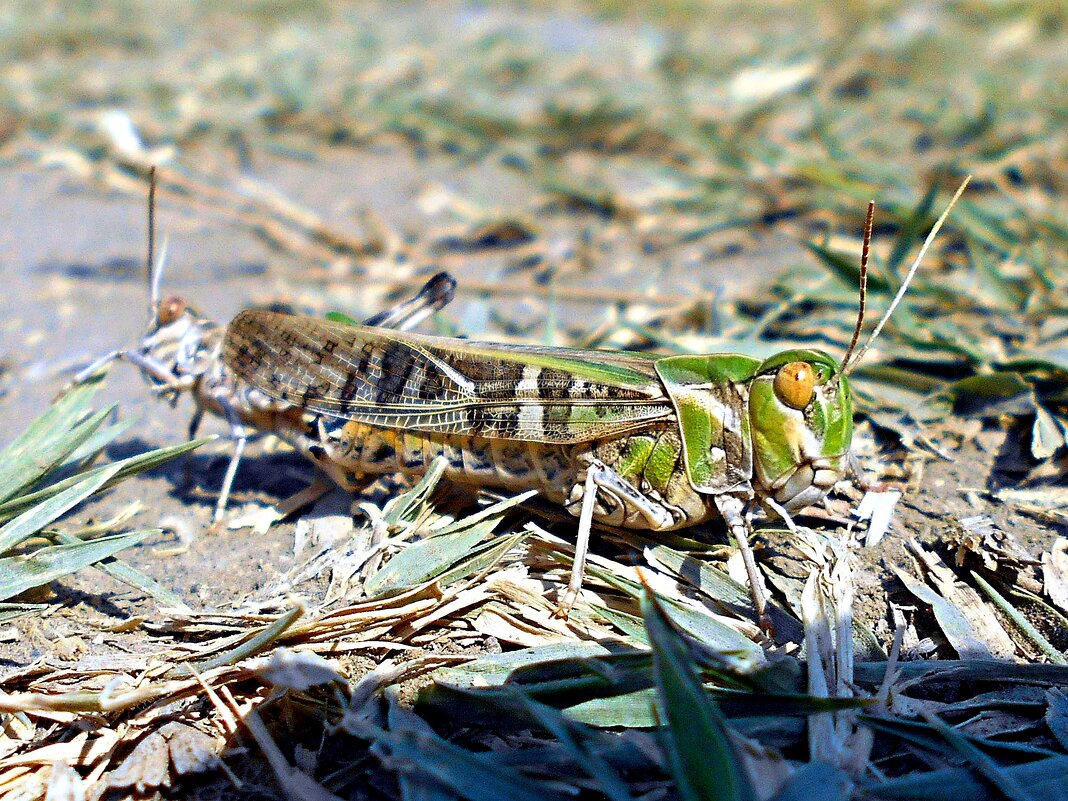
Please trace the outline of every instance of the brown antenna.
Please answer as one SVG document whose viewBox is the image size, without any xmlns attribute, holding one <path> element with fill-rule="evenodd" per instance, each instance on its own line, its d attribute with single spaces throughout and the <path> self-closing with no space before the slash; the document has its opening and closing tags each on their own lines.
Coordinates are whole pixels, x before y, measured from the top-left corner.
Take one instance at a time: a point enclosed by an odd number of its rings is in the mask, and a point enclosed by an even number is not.
<svg viewBox="0 0 1068 801">
<path fill-rule="evenodd" d="M 875 208 L 875 200 L 870 200 L 868 206 L 865 224 L 859 280 L 859 308 L 858 315 L 852 338 L 842 363 L 842 373 L 848 373 L 850 367 L 849 363 L 862 331 L 865 316 L 867 288 L 868 266 Z"/>
<path fill-rule="evenodd" d="M 149 327 L 154 328 L 158 320 L 160 282 L 155 262 L 155 207 L 157 183 L 156 174 L 156 166 L 152 165 L 149 169 L 148 217 L 147 222 L 147 246 L 146 265 L 149 284 Z"/>
<path fill-rule="evenodd" d="M 905 294 L 924 257 L 946 220 L 950 212 L 965 190 L 973 176 L 969 174 L 963 181 L 928 234 L 920 250 L 907 273 L 900 287 L 883 316 L 879 321 L 868 340 L 849 366 L 850 368 L 860 362 L 880 334 L 883 328 L 901 301 Z"/>
</svg>

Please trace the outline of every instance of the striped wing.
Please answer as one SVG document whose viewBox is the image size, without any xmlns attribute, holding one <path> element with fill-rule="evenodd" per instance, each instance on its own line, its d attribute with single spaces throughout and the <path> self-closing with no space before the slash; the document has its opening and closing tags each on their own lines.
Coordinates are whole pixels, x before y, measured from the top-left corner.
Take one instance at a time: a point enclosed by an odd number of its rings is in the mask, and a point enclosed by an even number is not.
<svg viewBox="0 0 1068 801">
<path fill-rule="evenodd" d="M 390 428 L 550 443 L 576 443 L 612 437 L 642 429 L 654 422 L 674 420 L 674 410 L 650 359 L 637 355 L 600 351 L 487 343 L 398 332 L 377 327 L 341 324 L 315 318 L 252 310 L 240 313 L 228 326 L 224 343 L 224 361 L 236 374 L 270 396 L 320 414 Z"/>
</svg>

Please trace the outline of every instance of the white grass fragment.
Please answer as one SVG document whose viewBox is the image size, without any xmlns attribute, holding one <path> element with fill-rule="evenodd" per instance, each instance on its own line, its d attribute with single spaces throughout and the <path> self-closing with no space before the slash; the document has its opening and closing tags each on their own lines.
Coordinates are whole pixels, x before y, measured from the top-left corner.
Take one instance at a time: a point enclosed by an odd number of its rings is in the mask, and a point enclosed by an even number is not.
<svg viewBox="0 0 1068 801">
<path fill-rule="evenodd" d="M 1049 552 L 1042 553 L 1042 567 L 1044 590 L 1052 602 L 1063 612 L 1068 613 L 1068 538 L 1062 536 L 1057 538 Z"/>
<path fill-rule="evenodd" d="M 802 594 L 801 607 L 807 653 L 808 691 L 811 696 L 826 698 L 851 698 L 855 696 L 853 671 L 855 647 L 852 634 L 852 605 L 855 597 L 854 576 L 846 543 L 823 536 L 809 529 L 798 527 L 799 541 L 805 544 L 800 548 L 812 565 Z M 809 752 L 811 761 L 828 763 L 854 774 L 861 773 L 867 767 L 873 743 L 873 732 L 858 723 L 856 710 L 844 710 L 836 713 L 816 713 L 809 716 Z"/>
<path fill-rule="evenodd" d="M 820 64 L 815 59 L 795 64 L 751 67 L 740 71 L 730 80 L 729 94 L 732 101 L 741 104 L 751 104 L 763 102 L 793 92 L 813 79 L 819 70 Z"/>
<path fill-rule="evenodd" d="M 311 652 L 293 650 L 286 648 L 279 648 L 268 657 L 254 664 L 253 668 L 259 677 L 276 687 L 281 687 L 301 691 L 305 691 L 314 686 L 345 681 L 335 663 Z"/>
<path fill-rule="evenodd" d="M 63 761 L 59 761 L 52 764 L 45 801 L 85 801 L 86 793 L 84 785 L 80 776 L 76 771 Z"/>
<path fill-rule="evenodd" d="M 876 547 L 888 531 L 893 518 L 893 511 L 902 493 L 895 490 L 866 492 L 854 513 L 860 521 L 869 520 L 869 526 L 865 537 L 864 546 L 868 548 Z"/>
<path fill-rule="evenodd" d="M 283 519 L 285 515 L 273 506 L 265 506 L 257 504 L 251 504 L 242 508 L 242 513 L 233 517 L 227 524 L 227 528 L 231 530 L 239 530 L 250 527 L 253 535 L 265 535 L 273 524 Z"/>
</svg>

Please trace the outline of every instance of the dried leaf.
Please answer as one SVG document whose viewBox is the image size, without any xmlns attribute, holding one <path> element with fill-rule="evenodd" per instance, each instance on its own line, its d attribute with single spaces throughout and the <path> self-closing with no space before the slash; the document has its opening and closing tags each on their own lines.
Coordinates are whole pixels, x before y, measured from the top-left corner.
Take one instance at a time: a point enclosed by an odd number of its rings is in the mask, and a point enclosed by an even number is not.
<svg viewBox="0 0 1068 801">
<path fill-rule="evenodd" d="M 86 797 L 85 787 L 79 774 L 72 768 L 64 762 L 53 762 L 45 801 L 85 801 Z"/>
<path fill-rule="evenodd" d="M 899 568 L 894 567 L 894 572 L 910 592 L 932 608 L 939 625 L 950 644 L 962 659 L 981 659 L 992 657 L 989 648 L 976 634 L 968 620 L 958 608 L 931 589 L 915 580 Z"/>
<path fill-rule="evenodd" d="M 176 776 L 183 776 L 205 772 L 216 769 L 222 764 L 217 754 L 218 746 L 214 738 L 189 725 L 176 721 L 162 725 L 159 732 L 168 742 L 171 769 Z"/>
<path fill-rule="evenodd" d="M 148 734 L 140 740 L 133 750 L 108 777 L 107 786 L 114 788 L 134 787 L 138 792 L 142 793 L 162 787 L 170 787 L 171 781 L 169 766 L 169 752 L 167 740 L 161 732 L 155 731 Z"/>
<path fill-rule="evenodd" d="M 935 584 L 941 596 L 968 620 L 976 636 L 986 644 L 991 655 L 997 658 L 1012 658 L 1016 652 L 1016 647 L 1012 639 L 1002 626 L 993 611 L 975 590 L 961 582 L 937 554 L 925 549 L 916 541 L 909 541 L 908 549 L 919 559 L 931 582 Z"/>
</svg>

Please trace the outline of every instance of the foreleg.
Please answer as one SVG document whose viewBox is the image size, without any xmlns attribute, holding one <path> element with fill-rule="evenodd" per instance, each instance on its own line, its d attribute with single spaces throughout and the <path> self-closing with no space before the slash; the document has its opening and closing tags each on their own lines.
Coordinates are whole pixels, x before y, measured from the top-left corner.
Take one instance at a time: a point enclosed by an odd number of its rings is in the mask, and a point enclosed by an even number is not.
<svg viewBox="0 0 1068 801">
<path fill-rule="evenodd" d="M 575 554 L 569 583 L 559 603 L 556 616 L 567 617 L 581 589 L 596 505 L 598 490 L 603 491 L 614 497 L 617 502 L 637 508 L 647 520 L 650 530 L 661 530 L 670 528 L 674 521 L 674 517 L 669 509 L 642 494 L 614 470 L 597 460 L 593 460 L 588 467 L 582 494 L 582 503 L 578 525 Z"/>
<path fill-rule="evenodd" d="M 755 612 L 761 629 L 770 636 L 774 633 L 772 623 L 766 609 L 766 600 L 763 589 L 762 579 L 757 567 L 754 555 L 749 542 L 750 526 L 746 516 L 746 503 L 739 497 L 725 494 L 714 496 L 716 505 L 740 551 L 748 578 Z"/>
</svg>

